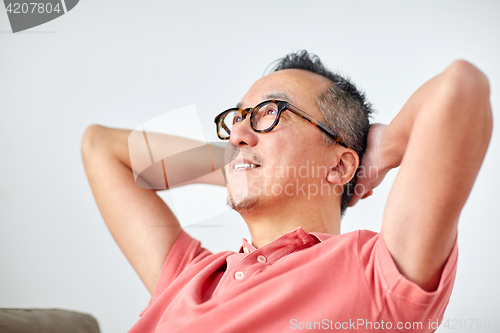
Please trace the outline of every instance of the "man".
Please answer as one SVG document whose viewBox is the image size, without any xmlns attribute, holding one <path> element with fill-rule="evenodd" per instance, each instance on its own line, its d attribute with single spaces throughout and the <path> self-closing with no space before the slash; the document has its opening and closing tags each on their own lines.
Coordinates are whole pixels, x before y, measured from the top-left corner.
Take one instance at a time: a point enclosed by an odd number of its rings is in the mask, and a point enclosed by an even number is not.
<svg viewBox="0 0 500 333">
<path fill-rule="evenodd" d="M 490 140 L 492 124 L 488 79 L 476 67 L 464 61 L 455 61 L 444 71 L 423 85 L 415 92 L 388 126 L 367 123 L 370 109 L 363 96 L 346 80 L 326 70 L 317 57 L 299 51 L 282 59 L 276 71 L 256 81 L 235 108 L 222 113 L 216 119 L 219 138 L 230 140 L 225 152 L 229 162 L 224 168 L 230 206 L 239 212 L 249 227 L 252 238 L 251 243 L 244 240 L 239 252 L 210 253 L 182 230 L 174 215 L 154 191 L 137 187 L 133 178 L 127 144 L 128 131 L 93 125 L 84 134 L 82 154 L 89 182 L 104 219 L 114 238 L 152 295 L 150 303 L 130 332 L 282 332 L 300 329 L 369 331 L 376 330 L 430 332 L 437 328 L 449 299 L 456 271 L 458 218 L 479 170 Z M 399 171 L 386 204 L 381 234 L 363 230 L 340 235 L 340 218 L 348 203 L 351 207 L 360 199 L 370 196 L 389 170 L 399 166 Z M 165 145 L 166 152 L 182 145 L 189 146 L 190 140 L 171 137 L 172 146 Z M 223 185 L 213 173 L 196 181 Z"/>
</svg>

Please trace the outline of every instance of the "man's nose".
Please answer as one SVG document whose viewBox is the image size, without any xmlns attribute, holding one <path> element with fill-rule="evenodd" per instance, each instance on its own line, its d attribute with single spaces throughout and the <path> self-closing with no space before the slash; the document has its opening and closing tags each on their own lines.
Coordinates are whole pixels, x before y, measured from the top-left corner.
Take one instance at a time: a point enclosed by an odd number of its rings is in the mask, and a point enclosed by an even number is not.
<svg viewBox="0 0 500 333">
<path fill-rule="evenodd" d="M 233 145 L 238 146 L 246 145 L 251 146 L 255 146 L 258 141 L 257 133 L 252 130 L 250 122 L 250 113 L 236 126 L 234 126 L 230 136 L 230 141 Z"/>
</svg>

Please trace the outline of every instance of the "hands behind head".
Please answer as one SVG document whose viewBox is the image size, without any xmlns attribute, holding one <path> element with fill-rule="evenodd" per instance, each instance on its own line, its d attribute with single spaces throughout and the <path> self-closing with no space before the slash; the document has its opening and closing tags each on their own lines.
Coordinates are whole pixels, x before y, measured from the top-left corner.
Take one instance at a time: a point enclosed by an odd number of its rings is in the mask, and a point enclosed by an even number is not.
<svg viewBox="0 0 500 333">
<path fill-rule="evenodd" d="M 387 125 L 377 123 L 370 125 L 370 128 L 367 140 L 367 147 L 362 159 L 359 169 L 355 189 L 350 201 L 349 206 L 350 207 L 354 206 L 360 199 L 365 199 L 373 194 L 373 189 L 379 185 L 385 177 L 390 168 L 385 168 L 383 163 L 384 159 L 382 145 L 382 140 L 383 134 L 387 127 Z"/>
</svg>

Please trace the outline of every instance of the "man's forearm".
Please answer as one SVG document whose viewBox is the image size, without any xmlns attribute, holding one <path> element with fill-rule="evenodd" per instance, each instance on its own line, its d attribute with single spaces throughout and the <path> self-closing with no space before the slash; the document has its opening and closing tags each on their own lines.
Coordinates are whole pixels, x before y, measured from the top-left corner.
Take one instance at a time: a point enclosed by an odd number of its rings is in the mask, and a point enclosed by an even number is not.
<svg viewBox="0 0 500 333">
<path fill-rule="evenodd" d="M 175 163 L 170 167 L 174 168 L 177 176 L 182 172 L 181 177 L 189 180 L 179 185 L 185 185 L 195 183 L 211 184 L 224 186 L 225 184 L 220 173 L 210 174 L 211 166 L 211 158 L 202 154 L 197 154 L 193 147 L 206 147 L 205 143 L 190 139 L 164 134 L 148 132 L 147 135 L 148 140 L 147 144 L 153 147 L 153 153 L 157 161 L 179 153 L 187 152 L 182 159 L 176 158 Z M 92 125 L 87 129 L 84 142 L 82 146 L 82 153 L 96 149 L 105 150 L 108 155 L 113 157 L 128 168 L 132 170 L 134 166 L 141 165 L 151 166 L 151 162 L 149 154 L 137 154 L 133 156 L 135 158 L 140 157 L 144 160 L 139 160 L 131 161 L 129 144 L 129 140 L 132 130 L 105 127 L 100 125 Z M 211 145 L 210 152 L 217 161 L 222 160 L 224 152 L 222 148 Z M 165 184 L 163 178 L 163 174 L 153 175 L 156 177 L 161 177 L 163 179 L 148 179 L 144 172 L 141 176 L 149 183 L 159 182 Z M 143 133 L 139 133 L 139 139 L 144 140 Z M 144 145 L 144 141 L 140 142 Z"/>
<path fill-rule="evenodd" d="M 459 97 L 463 92 L 466 96 L 466 90 L 477 89 L 471 85 L 476 85 L 488 86 L 487 78 L 480 71 L 471 71 L 471 76 L 469 80 L 463 77 L 455 77 L 456 81 L 448 75 L 446 76 L 442 73 L 428 81 L 417 90 L 408 100 L 396 116 L 387 127 L 382 134 L 379 151 L 380 161 L 380 168 L 386 170 L 398 167 L 400 165 L 410 138 L 415 121 L 419 117 L 424 121 L 432 120 L 433 117 L 446 117 L 450 119 L 449 126 L 461 136 L 465 137 L 470 134 L 471 119 L 477 122 L 491 123 L 491 113 L 484 108 L 478 107 L 474 109 L 468 109 L 469 113 L 460 113 L 460 108 L 442 108 L 438 109 L 426 106 L 431 105 L 444 96 L 448 96 L 451 103 L 455 103 L 459 105 L 463 104 Z M 471 66 L 470 64 L 463 62 L 455 62 L 451 66 Z M 417 138 L 423 145 L 427 144 L 426 137 Z M 428 115 L 422 115 L 422 113 L 428 113 Z"/>
</svg>

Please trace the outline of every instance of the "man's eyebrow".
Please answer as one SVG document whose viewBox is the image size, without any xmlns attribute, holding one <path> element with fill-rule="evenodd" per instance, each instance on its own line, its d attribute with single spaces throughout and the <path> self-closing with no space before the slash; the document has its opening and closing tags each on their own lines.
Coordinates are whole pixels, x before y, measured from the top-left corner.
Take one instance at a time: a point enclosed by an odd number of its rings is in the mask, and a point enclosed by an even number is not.
<svg viewBox="0 0 500 333">
<path fill-rule="evenodd" d="M 274 93 L 269 93 L 263 96 L 263 100 L 272 100 L 274 99 L 279 100 L 283 100 L 291 103 L 292 101 L 292 100 L 286 93 L 282 92 L 272 92 Z"/>
<path fill-rule="evenodd" d="M 269 100 L 283 100 L 292 103 L 292 100 L 286 93 L 282 92 L 272 92 L 274 93 L 269 93 L 265 95 L 262 96 L 262 101 Z M 244 103 L 240 102 L 236 105 L 236 108 L 242 109 L 243 108 L 243 104 Z"/>
</svg>

